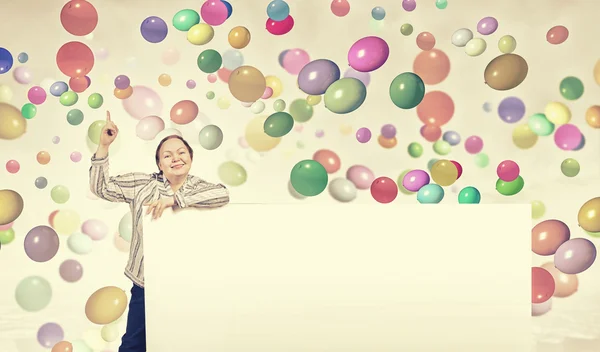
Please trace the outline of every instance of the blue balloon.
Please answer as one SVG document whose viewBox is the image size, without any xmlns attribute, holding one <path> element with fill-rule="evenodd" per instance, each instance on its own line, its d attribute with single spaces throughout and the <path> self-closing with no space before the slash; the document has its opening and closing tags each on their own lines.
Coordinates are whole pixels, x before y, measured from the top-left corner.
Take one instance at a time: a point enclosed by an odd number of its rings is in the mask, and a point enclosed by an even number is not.
<svg viewBox="0 0 600 352">
<path fill-rule="evenodd" d="M 28 54 L 24 52 L 23 52 L 18 55 L 18 61 L 21 63 L 26 63 L 28 60 Z"/>
<path fill-rule="evenodd" d="M 446 131 L 443 135 L 442 139 L 448 143 L 452 146 L 458 145 L 460 143 L 461 139 L 460 135 L 457 132 L 453 131 Z"/>
<path fill-rule="evenodd" d="M 386 14 L 386 12 L 384 8 L 379 6 L 372 8 L 372 18 L 378 21 L 382 20 L 385 18 Z"/>
<path fill-rule="evenodd" d="M 2 47 L 0 47 L 0 74 L 3 74 L 7 72 L 12 68 L 13 64 L 13 57 L 11 53 L 6 49 Z"/>
<path fill-rule="evenodd" d="M 422 204 L 437 204 L 441 202 L 444 197 L 444 191 L 442 187 L 436 184 L 427 184 L 419 189 L 417 193 L 417 200 Z"/>
<path fill-rule="evenodd" d="M 580 143 L 578 147 L 573 150 L 574 151 L 578 151 L 584 148 L 586 143 L 586 140 L 584 135 L 582 135 L 582 138 Z"/>
<path fill-rule="evenodd" d="M 66 82 L 58 81 L 54 83 L 53 83 L 50 88 L 49 90 L 52 95 L 56 97 L 60 97 L 64 92 L 68 91 L 69 88 Z"/>
<path fill-rule="evenodd" d="M 228 13 L 228 18 L 227 16 L 228 20 L 231 15 L 232 15 L 233 9 L 232 5 L 227 1 L 223 0 L 221 0 L 225 5 L 227 7 Z"/>
<path fill-rule="evenodd" d="M 288 4 L 282 0 L 272 0 L 267 7 L 267 13 L 268 17 L 274 21 L 282 21 L 288 17 L 290 13 L 290 9 Z"/>
<path fill-rule="evenodd" d="M 283 61 L 285 56 L 288 52 L 290 50 L 285 50 L 281 52 L 278 57 L 278 61 L 281 67 L 283 67 Z"/>
<path fill-rule="evenodd" d="M 160 18 L 155 16 L 151 16 L 146 18 L 141 24 L 140 29 L 142 36 L 147 42 L 154 43 L 158 43 L 163 41 L 167 37 L 168 31 L 168 27 L 165 21 Z"/>
</svg>

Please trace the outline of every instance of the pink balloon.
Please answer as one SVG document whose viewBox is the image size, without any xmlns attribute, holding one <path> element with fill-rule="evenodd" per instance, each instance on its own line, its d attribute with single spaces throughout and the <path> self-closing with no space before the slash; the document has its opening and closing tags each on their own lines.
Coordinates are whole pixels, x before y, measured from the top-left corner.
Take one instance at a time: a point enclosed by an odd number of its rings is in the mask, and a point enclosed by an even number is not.
<svg viewBox="0 0 600 352">
<path fill-rule="evenodd" d="M 480 137 L 476 136 L 469 136 L 465 141 L 465 148 L 468 153 L 472 154 L 476 154 L 480 152 L 483 148 L 483 141 Z"/>
<path fill-rule="evenodd" d="M 44 103 L 46 99 L 47 95 L 45 91 L 42 87 L 38 86 L 34 86 L 29 89 L 28 94 L 28 98 L 31 103 L 37 105 Z"/>
<path fill-rule="evenodd" d="M 160 116 L 163 109 L 163 104 L 159 95 L 153 90 L 145 86 L 134 86 L 132 95 L 128 98 L 123 100 L 123 106 L 129 115 L 138 120 L 148 116 L 155 115 Z"/>
<path fill-rule="evenodd" d="M 178 50 L 175 48 L 170 48 L 166 50 L 165 50 L 162 55 L 162 61 L 165 65 L 169 65 L 170 66 L 174 65 L 178 62 L 180 58 L 180 54 Z"/>
<path fill-rule="evenodd" d="M 9 173 L 13 174 L 17 173 L 20 169 L 20 165 L 18 161 L 14 160 L 9 160 L 6 164 L 6 169 Z"/>
<path fill-rule="evenodd" d="M 290 15 L 283 20 L 279 21 L 275 21 L 269 18 L 267 20 L 265 25 L 268 32 L 274 35 L 283 35 L 289 33 L 293 28 L 295 23 L 293 17 Z"/>
<path fill-rule="evenodd" d="M 13 227 L 14 222 L 10 222 L 10 223 L 2 225 L 0 225 L 0 231 L 4 231 L 9 229 Z"/>
<path fill-rule="evenodd" d="M 370 169 L 365 166 L 359 165 L 354 165 L 348 169 L 345 177 L 355 185 L 357 189 L 366 190 L 364 189 L 369 189 L 375 178 L 373 173 Z"/>
<path fill-rule="evenodd" d="M 562 150 L 573 150 L 579 147 L 582 141 L 583 137 L 578 127 L 572 124 L 566 124 L 559 126 L 555 132 L 554 137 L 555 144 Z"/>
<path fill-rule="evenodd" d="M 346 0 L 333 0 L 331 3 L 330 7 L 331 11 L 335 16 L 342 17 L 346 16 L 350 11 L 350 5 L 348 1 Z"/>
<path fill-rule="evenodd" d="M 301 49 L 291 49 L 284 55 L 283 62 L 283 67 L 288 73 L 296 75 L 301 71 L 304 66 L 310 62 L 310 58 L 309 54 L 305 51 Z"/>
<path fill-rule="evenodd" d="M 212 26 L 217 26 L 223 24 L 227 20 L 228 14 L 228 10 L 226 5 L 222 1 L 218 0 L 208 0 L 204 2 L 201 8 L 201 16 L 204 21 L 208 24 Z"/>
<path fill-rule="evenodd" d="M 214 83 L 216 82 L 218 77 L 216 76 L 218 75 L 213 74 L 209 74 L 207 77 L 208 82 L 210 83 Z"/>
<path fill-rule="evenodd" d="M 510 182 L 516 180 L 520 173 L 520 169 L 517 163 L 511 160 L 504 160 L 498 165 L 497 170 L 497 176 L 502 180 L 506 182 Z"/>
<path fill-rule="evenodd" d="M 158 133 L 164 130 L 165 126 L 164 122 L 161 118 L 157 116 L 152 115 L 143 118 L 139 121 L 136 127 L 136 134 L 139 138 L 143 140 L 150 141 L 154 139 Z"/>
<path fill-rule="evenodd" d="M 270 87 L 266 87 L 264 92 L 261 98 L 263 99 L 267 99 L 271 97 L 273 94 L 273 89 Z"/>
<path fill-rule="evenodd" d="M 82 225 L 81 229 L 82 233 L 87 234 L 91 239 L 96 241 L 104 239 L 107 235 L 109 230 L 106 224 L 100 220 L 96 219 L 87 219 Z"/>
<path fill-rule="evenodd" d="M 390 52 L 388 44 L 381 38 L 373 36 L 369 36 L 358 40 L 351 47 L 348 53 L 348 61 L 350 66 L 357 71 L 362 72 L 371 72 L 381 67 L 387 61 Z"/>
<path fill-rule="evenodd" d="M 80 152 L 76 151 L 75 151 L 71 153 L 70 156 L 71 161 L 76 162 L 77 162 L 81 161 L 82 157 L 82 154 Z"/>
</svg>

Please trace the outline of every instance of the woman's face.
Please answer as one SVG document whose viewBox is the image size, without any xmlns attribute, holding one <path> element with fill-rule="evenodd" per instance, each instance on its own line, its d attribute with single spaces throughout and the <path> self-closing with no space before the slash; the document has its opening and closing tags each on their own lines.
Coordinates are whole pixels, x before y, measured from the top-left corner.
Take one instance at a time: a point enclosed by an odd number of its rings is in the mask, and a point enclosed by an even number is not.
<svg viewBox="0 0 600 352">
<path fill-rule="evenodd" d="M 188 149 L 180 139 L 173 138 L 164 142 L 159 151 L 159 168 L 168 180 L 172 176 L 183 176 L 188 174 L 191 166 L 192 162 Z"/>
</svg>

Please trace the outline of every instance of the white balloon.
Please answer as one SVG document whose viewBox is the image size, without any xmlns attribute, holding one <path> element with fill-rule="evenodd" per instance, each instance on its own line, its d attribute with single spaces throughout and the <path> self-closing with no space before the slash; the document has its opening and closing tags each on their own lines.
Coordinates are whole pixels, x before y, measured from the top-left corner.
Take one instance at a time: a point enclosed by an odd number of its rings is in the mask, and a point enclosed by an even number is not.
<svg viewBox="0 0 600 352">
<path fill-rule="evenodd" d="M 83 255 L 91 253 L 93 248 L 93 240 L 89 236 L 79 232 L 75 232 L 68 237 L 67 242 L 68 248 L 73 252 L 77 254 Z"/>
<path fill-rule="evenodd" d="M 485 40 L 481 38 L 476 38 L 472 39 L 466 44 L 465 49 L 465 53 L 470 56 L 474 57 L 478 56 L 482 54 L 486 51 L 487 47 L 487 44 Z"/>
<path fill-rule="evenodd" d="M 458 47 L 464 47 L 472 38 L 473 40 L 473 32 L 470 30 L 466 28 L 462 28 L 455 31 L 452 36 L 451 39 L 452 44 Z"/>
<path fill-rule="evenodd" d="M 101 330 L 101 336 L 103 340 L 110 343 L 118 339 L 119 335 L 119 329 L 117 324 L 113 323 L 103 326 Z"/>
<path fill-rule="evenodd" d="M 251 112 L 255 114 L 259 114 L 263 112 L 265 109 L 265 104 L 262 100 L 258 100 L 252 104 L 250 108 Z"/>
<path fill-rule="evenodd" d="M 157 134 L 154 140 L 157 142 L 159 142 L 164 138 L 171 135 L 177 135 L 183 137 L 181 132 L 177 129 L 173 128 L 168 128 L 163 130 Z"/>
<path fill-rule="evenodd" d="M 550 299 L 544 302 L 536 304 L 537 303 L 532 303 L 532 316 L 540 316 L 545 314 L 551 310 L 552 306 L 552 298 L 550 298 Z"/>
<path fill-rule="evenodd" d="M 349 202 L 355 199 L 357 195 L 357 190 L 355 185 L 350 181 L 342 177 L 340 177 L 333 180 L 329 183 L 329 192 L 332 197 L 336 200 L 340 202 Z"/>
</svg>

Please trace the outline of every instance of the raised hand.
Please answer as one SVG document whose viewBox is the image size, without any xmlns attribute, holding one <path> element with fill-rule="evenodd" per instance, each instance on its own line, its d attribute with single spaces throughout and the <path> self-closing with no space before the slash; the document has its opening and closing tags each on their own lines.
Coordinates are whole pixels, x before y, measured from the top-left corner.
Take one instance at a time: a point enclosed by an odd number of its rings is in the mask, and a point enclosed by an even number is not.
<svg viewBox="0 0 600 352">
<path fill-rule="evenodd" d="M 106 147 L 110 145 L 115 140 L 117 136 L 119 131 L 117 126 L 112 122 L 110 113 L 111 112 L 107 111 L 106 119 L 106 123 L 101 132 L 100 140 L 99 144 Z"/>
</svg>

